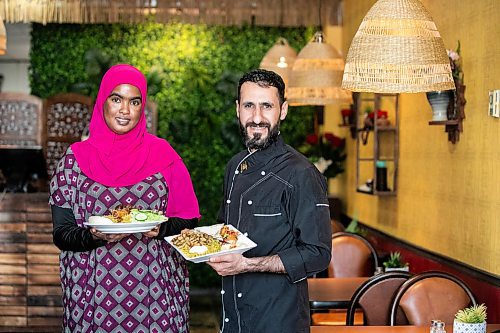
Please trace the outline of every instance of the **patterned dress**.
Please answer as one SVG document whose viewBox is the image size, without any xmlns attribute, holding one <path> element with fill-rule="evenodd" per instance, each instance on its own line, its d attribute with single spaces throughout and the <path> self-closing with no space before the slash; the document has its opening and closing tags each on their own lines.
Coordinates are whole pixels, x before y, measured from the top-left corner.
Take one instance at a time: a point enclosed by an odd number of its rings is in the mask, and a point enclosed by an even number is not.
<svg viewBox="0 0 500 333">
<path fill-rule="evenodd" d="M 144 237 L 140 232 L 124 238 L 118 242 L 105 245 L 94 250 L 83 252 L 63 251 L 60 256 L 60 273 L 63 292 L 63 305 L 64 309 L 63 324 L 64 332 L 156 332 L 160 333 L 173 332 L 188 332 L 188 314 L 189 310 L 187 269 L 182 258 L 166 241 Z M 104 215 L 120 204 L 131 205 L 145 209 L 157 209 L 165 212 L 168 200 L 168 187 L 162 175 L 157 173 L 132 186 L 116 187 L 108 187 L 94 181 L 82 173 L 72 152 L 69 148 L 66 154 L 59 163 L 51 182 L 50 204 L 72 209 L 79 227 L 84 227 L 83 223 L 92 215 Z"/>
</svg>

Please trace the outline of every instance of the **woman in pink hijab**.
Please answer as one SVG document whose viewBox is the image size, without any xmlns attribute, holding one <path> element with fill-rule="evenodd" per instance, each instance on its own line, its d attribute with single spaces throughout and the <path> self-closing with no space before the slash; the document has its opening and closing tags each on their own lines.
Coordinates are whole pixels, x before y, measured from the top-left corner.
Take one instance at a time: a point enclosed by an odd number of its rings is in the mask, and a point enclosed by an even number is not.
<svg viewBox="0 0 500 333">
<path fill-rule="evenodd" d="M 189 174 L 182 160 L 167 141 L 147 133 L 144 109 L 146 104 L 147 86 L 145 77 L 139 70 L 129 65 L 122 64 L 111 67 L 103 77 L 97 97 L 90 124 L 90 137 L 85 141 L 76 143 L 70 146 L 58 164 L 50 184 L 50 203 L 52 208 L 54 243 L 61 249 L 60 268 L 64 307 L 63 332 L 188 332 L 188 277 L 185 263 L 180 255 L 164 240 L 165 236 L 176 234 L 185 228 L 194 228 L 200 216 L 198 205 Z M 83 225 L 93 215 L 106 215 L 119 206 L 132 206 L 142 209 L 153 209 L 162 211 L 170 219 L 148 232 L 128 234 L 104 234 Z"/>
</svg>

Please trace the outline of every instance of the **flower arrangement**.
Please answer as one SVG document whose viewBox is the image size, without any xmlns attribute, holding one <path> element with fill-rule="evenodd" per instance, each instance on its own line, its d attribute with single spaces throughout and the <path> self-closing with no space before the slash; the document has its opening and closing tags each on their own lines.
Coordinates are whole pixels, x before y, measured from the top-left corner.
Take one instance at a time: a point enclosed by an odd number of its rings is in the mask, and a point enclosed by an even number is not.
<svg viewBox="0 0 500 333">
<path fill-rule="evenodd" d="M 328 132 L 319 135 L 315 134 L 310 134 L 306 136 L 305 143 L 297 149 L 304 155 L 318 168 L 318 170 L 328 178 L 332 178 L 344 171 L 343 166 L 343 162 L 346 158 L 346 154 L 344 153 L 345 145 L 345 139 L 335 136 L 332 132 Z"/>
<path fill-rule="evenodd" d="M 457 82 L 463 83 L 464 74 L 462 70 L 462 62 L 460 54 L 460 49 L 461 47 L 460 40 L 458 40 L 458 44 L 456 50 L 447 50 L 447 54 L 450 60 L 450 62 L 452 73 L 453 79 Z"/>
</svg>

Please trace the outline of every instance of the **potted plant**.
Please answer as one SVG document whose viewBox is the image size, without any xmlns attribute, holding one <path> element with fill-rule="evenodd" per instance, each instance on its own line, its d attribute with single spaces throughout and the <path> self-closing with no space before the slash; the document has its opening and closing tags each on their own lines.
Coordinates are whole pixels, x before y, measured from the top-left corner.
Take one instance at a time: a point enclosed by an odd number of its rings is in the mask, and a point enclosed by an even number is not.
<svg viewBox="0 0 500 333">
<path fill-rule="evenodd" d="M 487 315 L 486 310 L 487 310 L 486 305 L 483 304 L 479 305 L 475 305 L 458 311 L 455 316 L 453 327 L 453 333 L 486 333 L 486 319 Z"/>
<path fill-rule="evenodd" d="M 347 227 L 346 226 L 345 232 L 347 232 L 360 235 L 360 236 L 365 237 L 367 236 L 367 231 L 359 226 L 358 222 L 356 218 L 354 218 L 354 220 L 353 218 Z"/>
<path fill-rule="evenodd" d="M 403 261 L 401 254 L 399 251 L 394 251 L 396 252 L 391 252 L 389 258 L 384 262 L 383 263 L 386 272 L 391 271 L 409 271 L 409 265 L 408 263 Z"/>
</svg>

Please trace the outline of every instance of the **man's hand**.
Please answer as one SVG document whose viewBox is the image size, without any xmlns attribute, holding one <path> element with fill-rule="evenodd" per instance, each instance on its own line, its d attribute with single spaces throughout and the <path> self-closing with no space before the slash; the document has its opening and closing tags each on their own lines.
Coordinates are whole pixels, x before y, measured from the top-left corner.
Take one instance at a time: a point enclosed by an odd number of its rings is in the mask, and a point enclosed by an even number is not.
<svg viewBox="0 0 500 333">
<path fill-rule="evenodd" d="M 208 262 L 207 261 L 208 265 L 212 267 L 219 275 L 223 276 L 234 275 L 246 272 L 246 265 L 245 260 L 248 260 L 240 254 L 227 254 L 210 258 Z"/>
<path fill-rule="evenodd" d="M 209 259 L 208 264 L 210 266 L 221 276 L 234 275 L 249 272 L 261 272 L 282 273 L 286 273 L 286 271 L 281 260 L 278 255 L 262 257 L 247 258 L 239 254 L 228 254 L 226 255 L 216 256 Z"/>
</svg>

